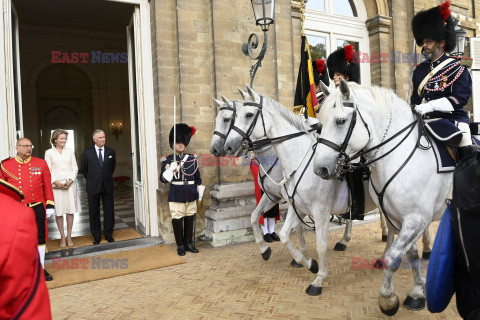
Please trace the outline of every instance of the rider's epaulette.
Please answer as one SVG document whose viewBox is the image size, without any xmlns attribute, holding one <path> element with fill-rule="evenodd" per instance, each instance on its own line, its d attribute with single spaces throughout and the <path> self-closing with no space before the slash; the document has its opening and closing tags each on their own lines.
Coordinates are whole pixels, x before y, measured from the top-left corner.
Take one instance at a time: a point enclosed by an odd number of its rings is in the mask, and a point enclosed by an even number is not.
<svg viewBox="0 0 480 320">
<path fill-rule="evenodd" d="M 465 67 L 470 68 L 472 67 L 473 62 L 473 58 L 467 57 L 462 57 L 460 60 L 460 64 Z"/>
<path fill-rule="evenodd" d="M 160 158 L 160 161 L 163 162 L 167 160 L 167 158 L 168 157 L 164 156 Z"/>
</svg>

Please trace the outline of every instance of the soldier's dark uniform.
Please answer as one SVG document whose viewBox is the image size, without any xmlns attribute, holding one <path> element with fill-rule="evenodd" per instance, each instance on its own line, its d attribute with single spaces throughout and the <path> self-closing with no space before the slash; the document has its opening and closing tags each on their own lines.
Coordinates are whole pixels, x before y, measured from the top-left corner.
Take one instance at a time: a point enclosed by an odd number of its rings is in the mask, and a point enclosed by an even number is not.
<svg viewBox="0 0 480 320">
<path fill-rule="evenodd" d="M 470 121 L 464 108 L 472 94 L 472 80 L 468 69 L 462 65 L 460 59 L 443 54 L 433 61 L 427 60 L 419 64 L 413 72 L 412 81 L 413 89 L 411 97 L 411 103 L 418 112 L 424 106 L 432 106 L 425 110 L 429 130 L 436 131 L 438 140 L 460 147 L 468 146 L 472 144 L 469 126 Z M 432 40 L 438 43 L 445 41 L 444 52 L 454 51 L 456 44 L 455 25 L 450 13 L 449 4 L 445 3 L 439 6 L 417 13 L 412 20 L 412 29 L 417 45 L 422 46 L 424 40 Z"/>
<path fill-rule="evenodd" d="M 188 153 L 176 154 L 177 169 L 173 174 L 173 178 L 171 171 L 167 172 L 174 161 L 174 156 L 173 154 L 161 159 L 162 165 L 160 177 L 160 181 L 164 183 L 170 183 L 170 188 L 168 197 L 170 212 L 172 216 L 172 224 L 177 247 L 177 252 L 180 256 L 185 254 L 185 250 L 196 253 L 198 252 L 193 243 L 193 232 L 195 220 L 195 214 L 197 210 L 197 201 L 199 197 L 197 186 L 202 184 L 197 157 Z M 176 143 L 183 143 L 186 147 L 189 143 L 191 138 L 195 132 L 195 128 L 189 126 L 185 124 L 176 124 Z M 173 141 L 173 126 L 169 138 L 172 149 L 175 147 Z"/>
</svg>

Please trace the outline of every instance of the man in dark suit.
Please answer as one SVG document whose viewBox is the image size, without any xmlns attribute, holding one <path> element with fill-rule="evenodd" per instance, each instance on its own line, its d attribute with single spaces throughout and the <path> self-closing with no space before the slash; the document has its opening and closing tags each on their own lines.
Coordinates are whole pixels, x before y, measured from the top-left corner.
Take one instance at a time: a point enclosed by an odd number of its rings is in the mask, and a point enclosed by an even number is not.
<svg viewBox="0 0 480 320">
<path fill-rule="evenodd" d="M 114 150 L 105 146 L 105 134 L 103 130 L 97 129 L 93 133 L 94 146 L 84 150 L 82 155 L 81 166 L 82 172 L 86 180 L 86 190 L 88 195 L 89 209 L 90 230 L 94 238 L 93 244 L 96 245 L 100 243 L 102 234 L 100 218 L 100 198 L 102 199 L 104 214 L 104 228 L 103 233 L 107 242 L 114 242 L 113 233 L 115 220 L 114 215 L 114 205 L 113 194 L 114 188 L 113 175 L 116 164 L 116 155 Z"/>
</svg>

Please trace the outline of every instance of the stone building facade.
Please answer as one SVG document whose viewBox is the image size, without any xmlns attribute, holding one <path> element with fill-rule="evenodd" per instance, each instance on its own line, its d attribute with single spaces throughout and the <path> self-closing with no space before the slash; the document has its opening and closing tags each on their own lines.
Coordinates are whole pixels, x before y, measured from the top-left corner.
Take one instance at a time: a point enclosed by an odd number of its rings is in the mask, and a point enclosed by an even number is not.
<svg viewBox="0 0 480 320">
<path fill-rule="evenodd" d="M 198 131 L 188 148 L 199 154 L 200 160 L 208 158 L 210 142 L 214 128 L 214 119 L 217 113 L 212 98 L 222 94 L 231 99 L 240 99 L 237 88 L 250 83 L 249 71 L 252 61 L 242 53 L 241 48 L 251 32 L 261 33 L 254 21 L 250 1 L 235 1 L 201 0 L 194 3 L 179 1 L 151 1 L 152 41 L 154 60 L 154 81 L 157 121 L 158 156 L 169 154 L 168 135 L 173 122 L 173 94 L 180 98 L 177 113 L 183 121 L 195 126 Z M 364 0 L 367 16 L 365 24 L 368 31 L 368 40 L 370 51 L 370 84 L 392 88 L 400 97 L 405 98 L 408 92 L 410 63 L 393 63 L 390 56 L 375 62 L 371 53 L 385 53 L 390 55 L 394 52 L 410 53 L 414 40 L 411 31 L 410 22 L 415 12 L 436 5 L 441 2 L 401 0 Z M 302 3 L 298 1 L 277 0 L 275 12 L 275 22 L 268 32 L 269 40 L 267 53 L 262 66 L 257 73 L 254 84 L 255 89 L 270 96 L 288 107 L 292 107 L 299 61 Z M 207 234 L 215 233 L 212 219 L 221 219 L 222 214 L 236 219 L 245 221 L 252 209 L 253 184 L 243 182 L 253 180 L 248 167 L 229 160 L 229 165 L 210 165 L 209 161 L 204 162 L 201 170 L 204 182 L 208 186 L 203 210 L 199 213 L 198 228 L 204 228 L 205 208 L 214 207 L 207 211 Z M 452 2 L 452 12 L 470 37 L 475 37 L 480 29 L 474 18 L 480 14 L 480 1 L 464 1 Z M 158 193 L 159 220 L 164 234 L 168 234 L 169 218 L 167 199 L 168 187 L 160 185 Z M 217 234 L 219 244 L 235 241 L 236 237 L 248 236 L 248 232 L 232 232 L 225 223 L 220 229 L 231 232 L 222 237 Z"/>
<path fill-rule="evenodd" d="M 198 154 L 203 181 L 207 188 L 197 219 L 197 234 L 205 233 L 215 246 L 251 239 L 249 216 L 255 206 L 252 177 L 247 162 L 241 159 L 226 158 L 216 163 L 209 151 L 217 111 L 212 98 L 222 94 L 231 99 L 241 99 L 236 87 L 250 83 L 249 72 L 253 61 L 242 53 L 242 46 L 253 32 L 259 34 L 261 44 L 263 35 L 255 23 L 250 0 L 112 0 L 108 1 L 86 0 L 49 0 L 51 7 L 27 0 L 0 0 L 0 74 L 0 123 L 0 159 L 12 156 L 15 151 L 15 142 L 18 137 L 28 135 L 38 147 L 45 137 L 63 116 L 71 109 L 72 127 L 79 142 L 77 154 L 89 143 L 92 130 L 98 127 L 106 128 L 107 142 L 118 151 L 119 171 L 116 175 L 127 176 L 133 180 L 136 219 L 145 235 L 160 236 L 168 243 L 173 242 L 167 199 L 168 187 L 158 181 L 160 158 L 171 153 L 167 138 L 173 123 L 173 99 L 177 98 L 177 120 L 196 126 L 197 132 L 186 150 Z M 327 54 L 345 40 L 357 42 L 361 53 L 362 83 L 389 87 L 405 100 L 408 91 L 410 63 L 401 56 L 412 51 L 414 45 L 409 22 L 417 11 L 441 4 L 441 1 L 404 0 L 276 0 L 275 21 L 268 32 L 268 50 L 254 81 L 254 89 L 292 108 L 299 62 L 302 27 L 301 12 L 305 10 L 305 32 L 309 40 L 324 40 Z M 128 53 L 128 64 L 63 63 L 53 65 L 51 52 L 55 50 L 70 54 L 77 52 Z M 467 32 L 467 37 L 479 37 L 480 25 L 476 20 L 480 13 L 480 0 L 452 0 L 453 15 Z M 123 135 L 115 137 L 109 128 L 111 121 L 123 121 Z M 475 86 L 480 88 L 480 71 L 472 70 Z M 44 117 L 51 108 L 59 112 L 48 119 Z M 35 148 L 36 156 L 42 156 L 42 148 Z M 480 97 L 474 98 L 473 107 L 480 104 Z M 465 50 L 469 55 L 469 41 Z"/>
</svg>

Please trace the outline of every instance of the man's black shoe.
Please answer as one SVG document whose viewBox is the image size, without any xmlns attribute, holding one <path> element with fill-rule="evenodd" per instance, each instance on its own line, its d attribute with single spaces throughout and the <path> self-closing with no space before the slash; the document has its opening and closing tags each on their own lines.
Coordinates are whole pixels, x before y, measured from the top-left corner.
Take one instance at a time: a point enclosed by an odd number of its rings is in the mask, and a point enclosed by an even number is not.
<svg viewBox="0 0 480 320">
<path fill-rule="evenodd" d="M 177 249 L 177 254 L 180 256 L 184 256 L 185 254 L 185 247 L 183 246 L 178 246 Z"/>
<path fill-rule="evenodd" d="M 48 281 L 52 281 L 53 279 L 53 278 L 44 268 L 44 272 L 45 280 Z"/>
<path fill-rule="evenodd" d="M 278 235 L 274 232 L 270 234 L 271 238 L 275 241 L 280 241 L 280 239 Z"/>
<path fill-rule="evenodd" d="M 97 245 L 100 244 L 101 240 L 100 238 L 99 240 L 95 240 L 93 241 L 93 245 Z"/>
<path fill-rule="evenodd" d="M 274 241 L 271 236 L 271 235 L 267 233 L 268 234 L 266 234 L 263 236 L 264 240 L 265 241 L 269 243 L 270 243 Z"/>
<path fill-rule="evenodd" d="M 106 237 L 106 240 L 110 243 L 115 242 L 114 238 L 111 236 L 110 237 Z"/>
<path fill-rule="evenodd" d="M 186 251 L 189 251 L 193 253 L 197 253 L 200 251 L 195 247 L 194 246 L 194 245 L 190 243 L 185 243 L 184 246 Z"/>
</svg>

